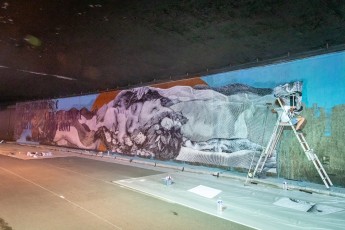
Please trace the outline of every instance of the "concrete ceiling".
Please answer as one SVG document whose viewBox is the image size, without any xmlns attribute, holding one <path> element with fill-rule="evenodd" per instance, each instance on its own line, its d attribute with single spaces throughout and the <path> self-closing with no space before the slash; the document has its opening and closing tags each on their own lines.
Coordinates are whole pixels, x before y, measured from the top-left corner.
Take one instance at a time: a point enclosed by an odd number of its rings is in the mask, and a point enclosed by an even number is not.
<svg viewBox="0 0 345 230">
<path fill-rule="evenodd" d="M 156 81 L 165 81 L 190 77 L 208 71 L 217 71 L 222 68 L 260 61 L 292 55 L 314 50 L 321 50 L 343 44 L 345 39 L 345 1 L 335 0 L 300 0 L 296 1 L 276 0 L 186 0 L 182 1 L 160 0 L 129 0 L 125 1 L 113 0 L 21 0 L 11 1 L 1 0 L 0 5 L 0 104 L 20 101 L 70 96 L 143 84 L 150 84 Z"/>
</svg>

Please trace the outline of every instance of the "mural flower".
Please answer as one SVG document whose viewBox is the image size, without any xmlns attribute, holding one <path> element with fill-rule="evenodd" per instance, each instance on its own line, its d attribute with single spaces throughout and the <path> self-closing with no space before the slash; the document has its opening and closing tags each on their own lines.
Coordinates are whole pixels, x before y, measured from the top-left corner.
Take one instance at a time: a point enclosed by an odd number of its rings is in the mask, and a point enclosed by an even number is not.
<svg viewBox="0 0 345 230">
<path fill-rule="evenodd" d="M 143 147 L 148 149 L 155 154 L 155 158 L 164 160 L 173 159 L 178 155 L 183 140 L 183 136 L 181 132 L 181 126 L 187 122 L 186 118 L 180 114 L 176 113 L 164 113 L 159 121 L 155 124 L 150 127 L 147 132 L 147 143 Z"/>
</svg>

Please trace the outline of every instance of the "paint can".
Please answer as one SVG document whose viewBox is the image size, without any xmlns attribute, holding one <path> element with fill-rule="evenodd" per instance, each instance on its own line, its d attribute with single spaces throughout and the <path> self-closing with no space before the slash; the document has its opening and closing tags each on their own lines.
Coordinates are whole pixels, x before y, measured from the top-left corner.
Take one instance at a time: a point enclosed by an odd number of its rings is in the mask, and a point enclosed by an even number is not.
<svg viewBox="0 0 345 230">
<path fill-rule="evenodd" d="M 288 190 L 288 185 L 286 181 L 284 181 L 283 184 L 283 188 L 284 190 Z"/>
<path fill-rule="evenodd" d="M 217 201 L 217 210 L 218 212 L 222 212 L 223 210 L 223 201 L 220 196 Z"/>
<path fill-rule="evenodd" d="M 171 185 L 173 180 L 171 176 L 170 175 L 166 177 L 165 180 L 166 185 L 169 186 Z"/>
</svg>

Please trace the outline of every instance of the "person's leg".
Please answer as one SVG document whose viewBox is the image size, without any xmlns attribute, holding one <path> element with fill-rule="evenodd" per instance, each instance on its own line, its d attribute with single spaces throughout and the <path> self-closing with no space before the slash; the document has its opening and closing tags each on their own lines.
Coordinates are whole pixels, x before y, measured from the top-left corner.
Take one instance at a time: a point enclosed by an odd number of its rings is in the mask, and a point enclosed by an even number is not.
<svg viewBox="0 0 345 230">
<path fill-rule="evenodd" d="M 298 117 L 297 120 L 296 131 L 301 130 L 302 130 L 302 125 L 304 124 L 305 120 L 305 118 L 303 117 Z"/>
</svg>

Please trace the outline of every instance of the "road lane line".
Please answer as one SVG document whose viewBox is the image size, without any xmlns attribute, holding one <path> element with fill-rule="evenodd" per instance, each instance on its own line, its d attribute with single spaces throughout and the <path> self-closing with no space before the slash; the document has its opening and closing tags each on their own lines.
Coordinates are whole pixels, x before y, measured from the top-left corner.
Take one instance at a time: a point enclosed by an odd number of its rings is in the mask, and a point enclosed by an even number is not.
<svg viewBox="0 0 345 230">
<path fill-rule="evenodd" d="M 42 189 L 60 198 L 73 205 L 90 214 L 101 220 L 106 223 L 112 226 L 116 229 L 122 230 L 122 228 L 114 224 L 102 217 L 93 212 L 89 211 L 89 210 L 66 198 L 60 194 L 57 194 L 57 193 L 42 186 L 28 179 L 13 172 L 9 170 L 2 167 L 0 167 L 0 169 L 21 179 Z"/>
</svg>

